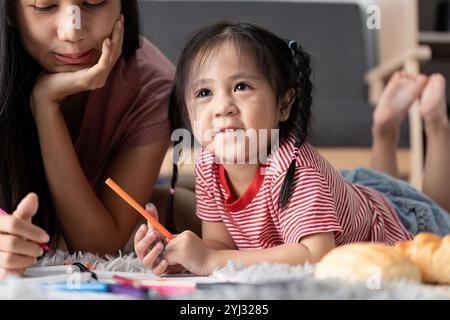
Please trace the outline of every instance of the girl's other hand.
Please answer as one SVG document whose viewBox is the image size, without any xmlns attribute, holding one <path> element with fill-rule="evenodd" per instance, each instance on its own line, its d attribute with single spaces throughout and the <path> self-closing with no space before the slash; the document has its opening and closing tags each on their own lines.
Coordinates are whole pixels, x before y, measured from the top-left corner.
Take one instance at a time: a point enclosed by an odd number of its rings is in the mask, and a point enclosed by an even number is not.
<svg viewBox="0 0 450 320">
<path fill-rule="evenodd" d="M 34 87 L 30 103 L 34 115 L 36 111 L 36 105 L 44 101 L 59 103 L 68 96 L 85 91 L 94 90 L 103 87 L 106 82 L 110 72 L 122 54 L 122 48 L 124 33 L 124 20 L 123 16 L 115 23 L 111 38 L 104 39 L 102 47 L 102 54 L 97 64 L 89 68 L 73 72 L 66 72 L 50 74 L 42 73 L 39 77 Z"/>
<path fill-rule="evenodd" d="M 210 260 L 214 250 L 209 247 L 194 233 L 188 230 L 178 235 L 167 244 L 163 255 L 170 265 L 181 265 L 190 272 L 199 275 L 209 275 L 212 271 Z"/>
<path fill-rule="evenodd" d="M 22 275 L 26 268 L 30 267 L 35 262 L 38 257 L 42 256 L 44 251 L 37 243 L 47 243 L 50 239 L 48 234 L 40 228 L 32 224 L 31 219 L 36 214 L 38 206 L 38 197 L 34 194 L 29 194 L 21 201 L 12 215 L 0 215 L 0 279 L 10 275 Z"/>
</svg>

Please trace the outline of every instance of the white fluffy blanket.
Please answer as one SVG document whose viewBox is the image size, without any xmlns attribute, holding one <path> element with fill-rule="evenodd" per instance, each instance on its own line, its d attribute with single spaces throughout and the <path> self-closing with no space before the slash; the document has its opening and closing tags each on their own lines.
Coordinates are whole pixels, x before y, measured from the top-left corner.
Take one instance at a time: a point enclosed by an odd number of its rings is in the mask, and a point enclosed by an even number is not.
<svg viewBox="0 0 450 320">
<path fill-rule="evenodd" d="M 314 269 L 313 265 L 297 266 L 292 266 L 280 264 L 265 264 L 255 265 L 247 268 L 231 263 L 226 267 L 215 271 L 211 277 L 222 282 L 235 284 L 217 285 L 208 285 L 194 294 L 179 297 L 185 299 L 298 299 L 450 299 L 450 287 L 444 286 L 434 286 L 417 283 L 402 282 L 394 283 L 387 287 L 379 289 L 370 289 L 363 283 L 354 284 L 336 281 L 318 281 L 313 277 Z M 136 258 L 133 254 L 115 256 L 99 257 L 89 253 L 79 253 L 70 255 L 59 250 L 54 255 L 46 256 L 37 262 L 36 266 L 46 266 L 61 265 L 65 262 L 78 262 L 92 264 L 100 271 L 149 272 Z M 15 291 L 16 295 L 9 293 L 9 298 L 17 298 L 26 299 L 43 298 L 42 292 L 30 290 L 22 290 L 17 281 L 9 281 L 10 289 Z"/>
</svg>

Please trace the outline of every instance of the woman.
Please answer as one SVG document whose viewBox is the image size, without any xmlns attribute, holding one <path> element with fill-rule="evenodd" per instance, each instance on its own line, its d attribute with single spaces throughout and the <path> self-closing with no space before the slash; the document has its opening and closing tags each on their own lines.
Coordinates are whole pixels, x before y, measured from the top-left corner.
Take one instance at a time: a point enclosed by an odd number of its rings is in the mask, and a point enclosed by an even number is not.
<svg viewBox="0 0 450 320">
<path fill-rule="evenodd" d="M 101 254 L 115 252 L 125 245 L 140 217 L 103 183 L 107 177 L 113 178 L 140 203 L 146 203 L 151 197 L 163 158 L 169 145 L 169 126 L 167 118 L 167 106 L 174 70 L 170 62 L 148 41 L 140 38 L 137 0 L 103 0 L 77 1 L 71 0 L 8 0 L 0 2 L 0 145 L 2 152 L 0 163 L 0 207 L 14 215 L 0 217 L 0 270 L 20 274 L 43 253 L 37 242 L 50 242 L 53 247 L 94 252 Z M 79 9 L 81 26 L 69 28 L 72 17 L 68 14 L 75 4 Z"/>
</svg>

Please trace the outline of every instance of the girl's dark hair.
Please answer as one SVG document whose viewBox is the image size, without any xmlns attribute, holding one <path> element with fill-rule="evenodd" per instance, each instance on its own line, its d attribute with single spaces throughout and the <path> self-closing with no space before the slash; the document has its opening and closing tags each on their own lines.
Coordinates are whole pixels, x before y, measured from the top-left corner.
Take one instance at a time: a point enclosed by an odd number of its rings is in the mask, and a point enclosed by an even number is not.
<svg viewBox="0 0 450 320">
<path fill-rule="evenodd" d="M 35 192 L 39 197 L 39 209 L 33 220 L 34 223 L 43 228 L 55 239 L 59 235 L 56 218 L 44 170 L 37 131 L 29 103 L 30 96 L 35 82 L 42 68 L 30 55 L 23 46 L 18 32 L 16 14 L 16 0 L 1 0 L 0 5 L 0 153 L 0 207 L 9 212 L 13 211 L 24 196 L 30 192 Z M 140 46 L 140 34 L 139 13 L 137 0 L 122 0 L 122 10 L 125 20 L 125 31 L 122 56 L 126 59 L 131 58 Z"/>
<path fill-rule="evenodd" d="M 243 53 L 252 55 L 257 61 L 267 79 L 271 83 L 278 100 L 282 99 L 289 89 L 294 89 L 296 93 L 289 118 L 280 127 L 280 139 L 284 139 L 289 133 L 293 132 L 296 138 L 295 147 L 299 148 L 307 138 L 310 130 L 312 94 L 310 56 L 295 42 L 287 41 L 262 28 L 250 23 L 231 23 L 221 22 L 201 29 L 192 36 L 183 50 L 178 63 L 169 109 L 169 115 L 172 129 L 185 128 L 192 131 L 189 121 L 185 98 L 186 94 L 186 88 L 190 81 L 190 74 L 199 57 L 203 57 L 225 41 L 230 41 Z M 295 170 L 295 159 L 292 160 L 281 189 L 278 208 L 282 209 L 287 205 L 293 183 Z M 173 212 L 169 211 L 166 216 L 171 216 Z M 173 183 L 170 188 L 174 189 L 175 185 Z M 181 142 L 176 141 L 174 146 Z M 171 182 L 176 181 L 176 176 Z M 173 168 L 176 169 L 176 161 Z M 173 195 L 170 200 L 173 201 Z"/>
</svg>

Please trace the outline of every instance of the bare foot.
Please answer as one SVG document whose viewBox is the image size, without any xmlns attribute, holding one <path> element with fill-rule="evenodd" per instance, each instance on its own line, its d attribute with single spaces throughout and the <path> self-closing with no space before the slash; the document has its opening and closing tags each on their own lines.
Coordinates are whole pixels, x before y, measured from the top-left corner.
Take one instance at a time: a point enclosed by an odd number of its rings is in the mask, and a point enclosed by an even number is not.
<svg viewBox="0 0 450 320">
<path fill-rule="evenodd" d="M 428 83 L 422 93 L 420 111 L 422 117 L 424 121 L 426 126 L 434 126 L 442 124 L 447 124 L 448 122 L 446 99 L 446 91 L 445 93 L 446 82 L 445 78 L 440 74 L 433 74 L 429 79 Z"/>
<path fill-rule="evenodd" d="M 397 131 L 402 121 L 415 100 L 419 97 L 428 80 L 427 76 L 420 74 L 409 74 L 405 72 L 396 72 L 391 78 L 383 92 L 375 110 L 373 117 L 374 128 L 381 132 L 388 131 Z"/>
</svg>

